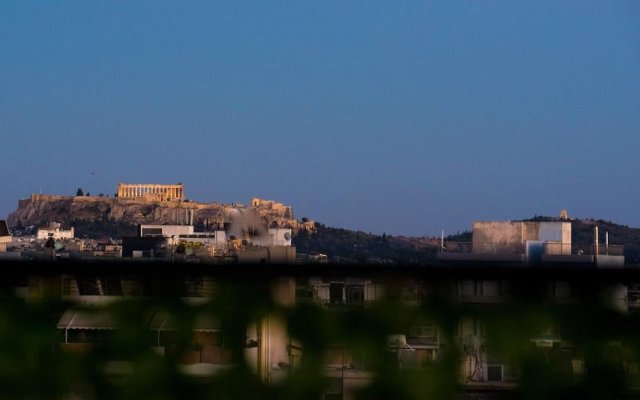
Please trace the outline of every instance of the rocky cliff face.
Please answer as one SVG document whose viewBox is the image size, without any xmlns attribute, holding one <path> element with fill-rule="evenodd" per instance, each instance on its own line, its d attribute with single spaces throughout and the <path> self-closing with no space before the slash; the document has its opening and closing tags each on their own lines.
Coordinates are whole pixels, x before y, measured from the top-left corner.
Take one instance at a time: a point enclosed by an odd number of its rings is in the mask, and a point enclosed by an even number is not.
<svg viewBox="0 0 640 400">
<path fill-rule="evenodd" d="M 54 221 L 59 222 L 66 226 L 70 226 L 76 223 L 94 223 L 107 222 L 131 225 L 156 223 L 157 224 L 178 224 L 187 222 L 192 212 L 194 225 L 206 225 L 220 224 L 227 222 L 229 215 L 235 210 L 244 208 L 241 206 L 232 206 L 214 203 L 182 202 L 184 201 L 165 202 L 112 198 L 92 196 L 58 196 L 33 194 L 31 198 L 19 201 L 18 209 L 10 214 L 7 221 L 10 227 L 27 226 L 34 225 L 39 226 Z M 272 209 L 257 207 L 258 215 L 268 223 L 276 222 L 281 226 L 296 228 L 299 223 L 290 216 Z"/>
</svg>

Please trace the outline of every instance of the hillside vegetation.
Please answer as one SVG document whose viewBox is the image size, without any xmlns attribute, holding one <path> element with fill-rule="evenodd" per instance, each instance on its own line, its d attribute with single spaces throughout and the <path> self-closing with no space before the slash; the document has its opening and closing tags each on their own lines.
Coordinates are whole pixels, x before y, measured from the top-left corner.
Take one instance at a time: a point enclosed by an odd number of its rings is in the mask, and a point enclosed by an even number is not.
<svg viewBox="0 0 640 400">
<path fill-rule="evenodd" d="M 378 235 L 345 229 L 328 227 L 317 223 L 315 232 L 309 233 L 301 233 L 294 237 L 293 241 L 298 253 L 323 253 L 328 255 L 330 259 L 340 262 L 367 262 L 380 263 L 395 262 L 404 264 L 411 263 L 417 263 L 421 264 L 434 262 L 440 241 L 436 238 Z M 614 245 L 623 245 L 626 264 L 640 264 L 640 229 L 614 223 L 610 221 L 587 219 L 575 219 L 570 221 L 572 225 L 572 243 L 577 246 L 588 246 L 593 244 L 594 236 L 594 227 L 598 225 L 600 232 L 600 242 L 604 243 L 605 232 L 609 232 L 609 244 Z M 457 241 L 467 243 L 472 242 L 472 232 L 467 231 L 445 237 L 445 245 L 450 249 L 455 249 Z M 537 216 L 523 221 L 559 221 L 559 218 Z"/>
<path fill-rule="evenodd" d="M 298 253 L 311 253 L 315 252 L 327 254 L 332 261 L 339 262 L 380 263 L 426 263 L 434 260 L 437 248 L 436 240 L 427 238 L 413 238 L 389 236 L 385 234 L 379 235 L 339 228 L 330 227 L 317 223 L 315 232 L 301 232 L 292 239 Z"/>
</svg>

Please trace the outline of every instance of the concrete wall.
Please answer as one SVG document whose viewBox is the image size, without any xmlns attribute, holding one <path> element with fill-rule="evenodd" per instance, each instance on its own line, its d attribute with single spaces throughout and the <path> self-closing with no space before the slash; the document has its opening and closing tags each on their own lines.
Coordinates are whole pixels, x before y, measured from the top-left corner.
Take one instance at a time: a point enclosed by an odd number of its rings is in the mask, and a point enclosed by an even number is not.
<svg viewBox="0 0 640 400">
<path fill-rule="evenodd" d="M 596 264 L 598 268 L 624 268 L 624 263 L 625 259 L 624 256 L 604 255 L 598 255 L 596 258 Z"/>
<path fill-rule="evenodd" d="M 522 253 L 523 233 L 524 226 L 521 222 L 508 222 L 473 222 L 473 228 L 472 249 L 473 253 L 490 253 Z"/>
<path fill-rule="evenodd" d="M 525 252 L 524 244 L 529 241 L 551 242 L 547 248 L 547 254 L 571 254 L 571 224 L 567 222 L 521 222 L 500 221 L 496 222 L 473 222 L 473 235 L 472 252 L 480 254 L 495 254 L 506 253 L 521 254 Z"/>
</svg>

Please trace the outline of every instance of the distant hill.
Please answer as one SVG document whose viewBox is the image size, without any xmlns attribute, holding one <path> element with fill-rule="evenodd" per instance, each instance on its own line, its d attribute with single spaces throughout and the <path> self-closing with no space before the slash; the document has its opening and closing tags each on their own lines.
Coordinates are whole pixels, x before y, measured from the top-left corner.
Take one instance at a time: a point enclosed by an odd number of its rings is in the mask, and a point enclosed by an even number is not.
<svg viewBox="0 0 640 400">
<path fill-rule="evenodd" d="M 420 237 L 411 237 L 379 235 L 339 228 L 333 228 L 317 223 L 315 232 L 301 233 L 294 237 L 293 241 L 298 253 L 310 253 L 315 252 L 327 254 L 331 260 L 345 262 L 373 262 L 383 263 L 392 261 L 402 263 L 432 263 L 435 259 L 440 243 L 438 238 Z M 624 252 L 627 264 L 640 264 L 640 229 L 614 223 L 609 221 L 588 219 L 572 219 L 572 244 L 580 246 L 587 246 L 593 244 L 593 231 L 595 226 L 599 226 L 600 234 L 600 242 L 604 243 L 605 232 L 609 232 L 609 244 L 614 245 L 624 245 Z M 445 245 L 450 249 L 469 249 L 470 245 L 462 246 L 458 244 L 469 244 L 472 240 L 472 232 L 466 231 L 445 237 Z M 559 221 L 558 218 L 537 216 L 523 221 Z"/>
<path fill-rule="evenodd" d="M 227 205 L 219 203 L 203 203 L 192 201 L 161 202 L 138 199 L 113 198 L 101 196 L 66 196 L 33 194 L 30 198 L 19 201 L 17 209 L 9 215 L 7 221 L 10 227 L 15 228 L 31 226 L 44 226 L 52 222 L 59 222 L 65 227 L 75 227 L 76 237 L 107 238 L 115 238 L 136 234 L 138 224 L 181 224 L 186 223 L 192 212 L 194 225 L 202 230 L 205 226 L 219 226 L 228 220 L 229 214 L 235 210 L 247 208 L 241 205 Z M 256 210 L 257 214 L 268 223 L 276 223 L 280 226 L 297 228 L 299 222 L 283 211 L 265 206 L 251 207 Z"/>
<path fill-rule="evenodd" d="M 339 262 L 380 263 L 389 263 L 393 262 L 402 264 L 431 262 L 435 260 L 437 248 L 437 238 L 416 238 L 399 236 L 379 235 L 346 229 L 329 227 L 316 222 L 316 229 L 312 232 L 301 232 L 292 239 L 298 253 L 311 253 L 315 252 L 327 254 L 332 261 Z"/>
</svg>

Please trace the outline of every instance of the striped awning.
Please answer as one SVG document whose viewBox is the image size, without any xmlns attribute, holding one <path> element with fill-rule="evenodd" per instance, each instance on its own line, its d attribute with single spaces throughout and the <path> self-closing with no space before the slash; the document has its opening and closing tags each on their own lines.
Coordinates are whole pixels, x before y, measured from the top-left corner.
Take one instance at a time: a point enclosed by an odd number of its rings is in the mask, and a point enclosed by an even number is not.
<svg viewBox="0 0 640 400">
<path fill-rule="evenodd" d="M 100 329 L 104 330 L 117 329 L 112 316 L 108 313 L 101 310 L 92 311 L 88 310 L 67 310 L 61 317 L 57 325 L 58 329 Z"/>
<path fill-rule="evenodd" d="M 57 329 L 97 329 L 108 330 L 117 329 L 117 324 L 115 318 L 108 312 L 104 310 L 84 310 L 72 309 L 64 312 L 57 324 Z M 147 315 L 148 326 L 151 331 L 178 331 L 178 325 L 174 317 L 168 313 L 160 310 L 156 310 Z M 216 332 L 220 331 L 220 326 L 219 321 L 215 316 L 210 313 L 200 313 L 195 319 L 191 328 L 193 331 L 210 332 Z"/>
</svg>

